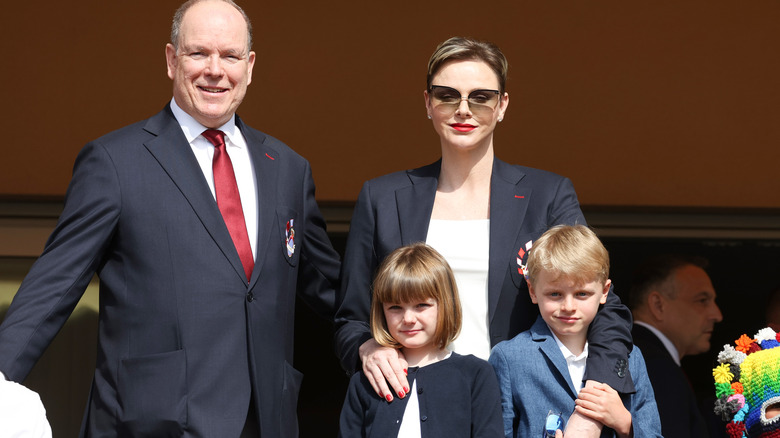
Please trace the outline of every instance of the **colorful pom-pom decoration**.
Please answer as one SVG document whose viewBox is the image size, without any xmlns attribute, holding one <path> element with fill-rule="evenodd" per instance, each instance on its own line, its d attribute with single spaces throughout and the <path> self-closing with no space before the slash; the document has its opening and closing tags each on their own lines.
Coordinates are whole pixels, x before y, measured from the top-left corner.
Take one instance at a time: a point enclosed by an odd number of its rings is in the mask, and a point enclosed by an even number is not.
<svg viewBox="0 0 780 438">
<path fill-rule="evenodd" d="M 736 404 L 737 408 L 733 410 L 733 413 L 735 413 L 741 409 L 745 404 L 745 399 L 743 395 L 741 394 L 735 394 L 733 395 L 728 397 L 728 402 L 736 402 Z"/>
<path fill-rule="evenodd" d="M 745 424 L 742 422 L 732 422 L 727 425 L 727 432 L 730 437 L 739 438 L 744 437 L 745 428 Z"/>
<path fill-rule="evenodd" d="M 735 341 L 736 346 L 736 350 L 747 354 L 750 350 L 751 343 L 752 345 L 754 341 L 751 337 L 750 339 L 746 334 L 742 334 L 740 338 Z"/>
<path fill-rule="evenodd" d="M 760 343 L 767 340 L 776 340 L 776 334 L 773 329 L 768 327 L 758 331 L 754 337 L 756 342 Z"/>
<path fill-rule="evenodd" d="M 734 390 L 732 388 L 730 383 L 716 383 L 715 386 L 716 392 L 716 396 L 720 398 L 720 397 L 729 396 L 734 394 Z"/>
<path fill-rule="evenodd" d="M 718 358 L 718 363 L 729 363 L 733 365 L 739 366 L 746 356 L 745 352 L 737 351 L 732 345 L 724 345 L 724 349 L 719 353 Z"/>
<path fill-rule="evenodd" d="M 766 406 L 780 404 L 780 347 L 780 334 L 769 328 L 763 328 L 752 338 L 744 334 L 737 339 L 734 346 L 726 345 L 718 355 L 719 365 L 714 368 L 712 372 L 717 399 L 713 411 L 727 423 L 726 430 L 729 438 L 750 438 L 759 437 L 763 438 L 780 437 L 780 417 L 767 419 L 762 410 Z"/>
<path fill-rule="evenodd" d="M 723 383 L 727 383 L 731 388 L 731 382 L 734 376 L 730 370 L 730 366 L 727 364 L 722 364 L 717 366 L 717 367 L 713 369 L 713 375 L 715 382 L 719 384 Z"/>
</svg>

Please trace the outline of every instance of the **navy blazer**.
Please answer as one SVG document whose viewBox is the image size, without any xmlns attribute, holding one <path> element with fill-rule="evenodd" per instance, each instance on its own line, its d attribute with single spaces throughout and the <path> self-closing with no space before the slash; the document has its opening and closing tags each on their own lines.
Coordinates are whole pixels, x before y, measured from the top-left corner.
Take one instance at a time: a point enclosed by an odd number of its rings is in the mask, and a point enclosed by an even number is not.
<svg viewBox="0 0 780 438">
<path fill-rule="evenodd" d="M 401 246 L 426 240 L 441 165 L 439 161 L 425 167 L 389 174 L 366 182 L 361 191 L 352 218 L 342 270 L 342 280 L 336 316 L 336 348 L 344 369 L 350 374 L 360 367 L 359 346 L 370 338 L 369 321 L 372 278 L 379 264 L 390 252 Z M 546 171 L 504 163 L 495 157 L 493 164 L 490 199 L 490 229 L 488 289 L 489 332 L 492 345 L 511 338 L 530 327 L 538 314 L 538 308 L 531 303 L 524 277 L 518 270 L 518 253 L 530 241 L 534 241 L 550 227 L 559 224 L 585 224 L 571 180 Z M 606 383 L 622 393 L 633 392 L 633 385 L 626 364 L 632 346 L 630 333 L 631 314 L 614 293 L 610 293 L 607 302 L 594 321 L 589 336 L 591 348 L 587 378 Z"/>
<path fill-rule="evenodd" d="M 658 337 L 645 327 L 635 323 L 632 332 L 635 345 L 643 350 L 648 374 L 654 390 L 662 425 L 663 435 L 667 438 L 707 438 L 709 435 L 704 418 L 701 413 L 693 390 L 684 371 L 674 360 L 669 352 Z"/>
<path fill-rule="evenodd" d="M 574 410 L 577 392 L 569 372 L 566 360 L 545 321 L 539 316 L 531 328 L 515 337 L 494 347 L 489 360 L 497 375 L 501 394 L 505 437 L 512 438 L 540 436 L 545 424 L 546 415 L 550 411 L 561 414 L 566 421 Z M 632 416 L 633 434 L 635 438 L 661 437 L 661 425 L 651 383 L 648 377 L 640 348 L 634 348 L 630 356 L 629 365 L 636 389 L 634 394 L 621 394 L 621 400 Z M 603 427 L 601 437 L 614 437 L 617 433 L 608 427 Z"/>
<path fill-rule="evenodd" d="M 314 187 L 308 162 L 279 141 L 245 125 L 237 116 L 236 122 L 247 142 L 257 182 L 258 228 L 256 262 L 248 283 L 239 257 L 200 167 L 169 106 L 152 118 L 121 129 L 87 144 L 78 156 L 61 217 L 42 254 L 25 278 L 0 329 L 0 368 L 11 380 L 22 381 L 74 308 L 94 273 L 100 277 L 99 330 L 97 361 L 82 433 L 91 436 L 158 436 L 215 437 L 238 436 L 245 422 L 253 393 L 262 436 L 297 437 L 296 403 L 302 375 L 292 367 L 294 311 L 296 292 L 324 317 L 332 319 L 339 267 L 338 255 L 332 248 L 314 196 Z M 295 252 L 287 256 L 287 224 L 293 224 Z"/>
</svg>

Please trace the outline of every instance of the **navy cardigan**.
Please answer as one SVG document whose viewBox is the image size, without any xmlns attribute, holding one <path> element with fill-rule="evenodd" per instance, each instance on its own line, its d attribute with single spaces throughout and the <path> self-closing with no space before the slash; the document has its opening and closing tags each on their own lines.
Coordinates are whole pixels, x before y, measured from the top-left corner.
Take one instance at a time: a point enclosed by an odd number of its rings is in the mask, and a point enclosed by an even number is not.
<svg viewBox="0 0 780 438">
<path fill-rule="evenodd" d="M 457 438 L 476 437 L 498 438 L 503 436 L 502 410 L 498 385 L 494 370 L 487 362 L 471 355 L 464 356 L 453 353 L 449 358 L 420 368 L 412 367 L 408 370 L 409 383 L 416 382 L 420 413 L 421 436 Z M 388 403 L 377 395 L 361 371 L 352 376 L 341 414 L 339 436 L 344 438 L 367 437 L 397 437 L 409 396 Z"/>
</svg>

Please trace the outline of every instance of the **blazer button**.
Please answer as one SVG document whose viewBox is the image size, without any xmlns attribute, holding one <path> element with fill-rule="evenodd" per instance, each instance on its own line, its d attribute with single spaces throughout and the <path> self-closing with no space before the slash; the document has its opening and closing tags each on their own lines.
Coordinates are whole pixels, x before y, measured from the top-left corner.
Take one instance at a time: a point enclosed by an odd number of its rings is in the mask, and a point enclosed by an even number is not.
<svg viewBox="0 0 780 438">
<path fill-rule="evenodd" d="M 628 364 L 627 360 L 623 359 L 619 359 L 616 363 L 615 370 L 616 373 L 619 378 L 623 378 L 625 377 L 628 366 Z"/>
<path fill-rule="evenodd" d="M 423 394 L 424 391 L 422 387 L 418 387 L 417 390 L 418 394 Z"/>
<path fill-rule="evenodd" d="M 254 296 L 252 292 L 249 292 L 247 295 L 247 301 L 250 302 L 250 303 L 254 301 Z"/>
<path fill-rule="evenodd" d="M 424 422 L 427 420 L 427 416 L 424 415 L 420 417 L 420 420 Z"/>
</svg>

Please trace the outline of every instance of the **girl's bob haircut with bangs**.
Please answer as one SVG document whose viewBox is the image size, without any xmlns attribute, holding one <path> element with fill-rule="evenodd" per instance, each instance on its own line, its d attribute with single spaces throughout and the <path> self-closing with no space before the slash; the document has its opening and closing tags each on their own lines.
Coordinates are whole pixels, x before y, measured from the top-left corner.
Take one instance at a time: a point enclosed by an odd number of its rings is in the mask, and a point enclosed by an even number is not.
<svg viewBox="0 0 780 438">
<path fill-rule="evenodd" d="M 435 300 L 438 306 L 437 325 L 434 336 L 434 342 L 438 348 L 443 349 L 457 337 L 461 329 L 462 319 L 461 307 L 456 284 L 451 268 L 442 255 L 431 247 L 423 243 L 417 243 L 395 249 L 380 265 L 374 281 L 371 314 L 371 329 L 374 339 L 382 346 L 394 348 L 404 347 L 390 335 L 384 313 L 383 303 L 404 303 L 421 302 L 430 298 Z"/>
</svg>

